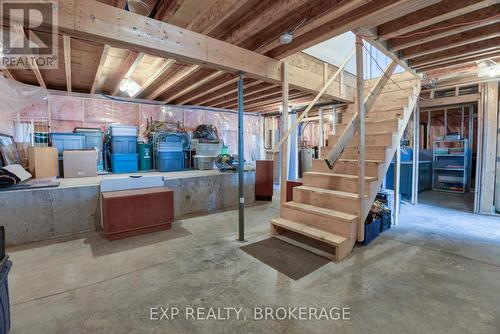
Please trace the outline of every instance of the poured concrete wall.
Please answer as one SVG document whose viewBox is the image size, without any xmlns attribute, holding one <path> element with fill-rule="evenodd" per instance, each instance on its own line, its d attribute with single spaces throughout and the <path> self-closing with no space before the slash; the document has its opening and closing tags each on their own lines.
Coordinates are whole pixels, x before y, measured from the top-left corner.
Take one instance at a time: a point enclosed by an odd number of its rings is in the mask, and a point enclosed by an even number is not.
<svg viewBox="0 0 500 334">
<path fill-rule="evenodd" d="M 99 186 L 94 184 L 87 186 L 79 186 L 5 192 L 0 192 L 0 225 L 5 226 L 6 236 L 6 244 L 9 246 L 81 232 L 101 229 L 100 217 Z M 174 190 L 174 216 L 177 218 L 187 214 L 206 213 L 217 210 L 235 207 L 238 205 L 238 175 L 233 173 L 223 173 L 209 176 L 198 176 L 166 179 L 164 183 L 168 187 Z M 255 175 L 252 171 L 245 174 L 245 203 L 250 204 L 255 201 Z"/>
</svg>

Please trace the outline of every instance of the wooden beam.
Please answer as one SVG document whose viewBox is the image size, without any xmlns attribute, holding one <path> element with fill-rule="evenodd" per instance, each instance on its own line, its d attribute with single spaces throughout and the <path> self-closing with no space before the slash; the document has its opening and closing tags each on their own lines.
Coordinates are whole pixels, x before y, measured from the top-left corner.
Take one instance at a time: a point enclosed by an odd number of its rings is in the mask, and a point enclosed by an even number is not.
<svg viewBox="0 0 500 334">
<path fill-rule="evenodd" d="M 38 64 L 34 61 L 32 61 L 28 63 L 31 70 L 32 70 L 39 84 L 39 86 L 45 89 L 47 88 L 41 73 L 39 69 Z M 18 24 L 13 24 L 12 27 L 13 30 L 24 39 L 26 39 L 27 38 L 22 25 Z M 30 55 L 34 55 L 31 52 L 30 50 Z"/>
<path fill-rule="evenodd" d="M 216 71 L 210 75 L 185 88 L 173 95 L 164 100 L 165 103 L 168 103 L 199 87 L 212 80 L 223 75 L 225 73 L 222 71 Z"/>
<path fill-rule="evenodd" d="M 5 68 L 1 70 L 2 73 L 7 79 L 16 80 L 15 76 L 13 74 L 9 69 Z"/>
<path fill-rule="evenodd" d="M 472 94 L 462 95 L 457 96 L 438 98 L 427 100 L 423 100 L 418 102 L 418 107 L 422 109 L 426 108 L 442 106 L 451 105 L 463 104 L 470 103 L 474 103 L 478 101 L 479 97 L 480 96 L 476 93 Z"/>
<path fill-rule="evenodd" d="M 351 0 L 349 1 L 340 1 L 334 4 L 321 14 L 313 19 L 307 20 L 294 32 L 294 36 L 297 37 L 320 27 L 364 5 L 371 0 Z M 258 52 L 264 54 L 280 46 L 279 38 L 266 36 L 263 32 L 249 48 Z M 281 33 L 285 30 L 289 29 L 289 27 L 284 28 L 280 27 L 279 33 Z"/>
<path fill-rule="evenodd" d="M 219 24 L 242 7 L 245 3 L 244 1 L 234 0 L 218 0 L 214 5 L 207 8 L 206 10 L 202 11 L 185 27 L 191 31 L 201 33 L 208 36 L 214 31 Z M 163 68 L 159 71 L 154 80 L 149 80 L 149 86 L 151 85 L 172 66 L 176 62 L 172 62 L 167 66 Z M 166 21 L 169 19 L 163 15 L 160 15 L 160 21 Z M 162 83 L 166 86 L 170 86 L 169 81 Z M 146 88 L 146 87 L 140 91 L 142 92 Z"/>
<path fill-rule="evenodd" d="M 500 22 L 495 24 L 486 26 L 447 37 L 402 50 L 401 53 L 403 59 L 407 59 L 419 57 L 457 47 L 481 41 L 500 36 Z"/>
<path fill-rule="evenodd" d="M 377 28 L 378 32 L 379 40 L 387 40 L 422 28 L 433 24 L 459 16 L 496 4 L 498 0 L 485 0 L 481 1 L 477 0 L 462 0 L 458 1 L 454 0 L 442 0 L 435 4 L 419 10 L 402 17 L 398 18 L 386 23 L 382 24 Z"/>
<path fill-rule="evenodd" d="M 197 101 L 202 101 L 208 99 L 210 99 L 211 93 L 214 93 L 215 98 L 219 96 L 219 92 L 223 94 L 225 93 L 224 88 L 233 84 L 237 83 L 238 79 L 231 74 L 227 74 L 215 80 L 210 83 L 210 88 L 206 87 L 199 88 L 197 92 L 186 97 L 182 100 L 178 102 L 179 105 L 183 105 L 192 102 L 192 104 L 198 104 L 200 105 L 204 103 L 197 103 Z M 232 92 L 237 92 L 237 88 L 233 88 Z M 245 81 L 245 89 L 247 84 Z M 226 94 L 230 94 L 231 90 L 230 91 Z"/>
<path fill-rule="evenodd" d="M 317 28 L 301 35 L 296 36 L 290 44 L 279 46 L 269 52 L 269 56 L 276 58 L 283 58 L 351 30 L 366 26 L 375 26 L 388 21 L 396 17 L 402 16 L 411 12 L 438 2 L 440 0 L 402 0 L 398 1 L 388 0 L 373 0 L 337 18 L 333 22 L 328 22 Z"/>
<path fill-rule="evenodd" d="M 281 169 L 280 192 L 280 212 L 282 206 L 286 201 L 286 195 L 288 175 L 288 152 L 286 138 L 284 137 L 289 127 L 288 121 L 289 115 L 289 96 L 288 73 L 288 63 L 283 61 L 282 72 L 282 116 L 281 114 L 282 120 L 282 137 L 283 145 L 281 151 Z"/>
<path fill-rule="evenodd" d="M 473 63 L 475 64 L 479 60 L 496 58 L 496 57 L 500 56 L 500 48 L 495 50 L 484 52 L 475 53 L 464 57 L 460 56 L 443 60 L 439 60 L 436 62 L 426 64 L 424 65 L 414 67 L 420 71 L 427 71 L 437 69 L 441 69 L 462 64 Z"/>
<path fill-rule="evenodd" d="M 101 54 L 99 63 L 95 73 L 94 79 L 90 92 L 90 94 L 95 94 L 96 92 L 97 86 L 100 78 L 107 58 L 109 53 L 110 47 L 109 45 L 104 45 Z"/>
<path fill-rule="evenodd" d="M 419 66 L 428 64 L 436 62 L 442 60 L 446 60 L 451 59 L 455 57 L 465 57 L 476 53 L 481 52 L 491 51 L 499 49 L 500 43 L 500 36 L 495 38 L 470 44 L 463 46 L 454 48 L 424 56 L 416 58 L 411 60 L 411 66 Z"/>
<path fill-rule="evenodd" d="M 238 81 L 234 79 L 233 79 L 213 88 L 217 88 L 212 91 L 208 92 L 209 94 L 199 99 L 192 102 L 192 104 L 199 105 L 209 105 L 212 101 L 217 100 L 222 97 L 237 92 L 237 87 L 235 88 L 234 84 Z M 261 81 L 257 80 L 252 82 L 247 80 L 245 83 L 245 90 L 255 85 L 262 83 Z M 228 89 L 228 86 L 233 87 Z"/>
<path fill-rule="evenodd" d="M 151 93 L 145 98 L 153 100 L 155 99 L 166 91 L 186 78 L 197 71 L 202 67 L 198 65 L 192 65 L 194 66 L 189 66 L 180 71 L 173 76 L 167 81 L 161 84 Z"/>
<path fill-rule="evenodd" d="M 71 40 L 70 36 L 63 35 L 64 61 L 65 59 L 65 70 L 66 78 L 67 92 L 70 93 L 72 92 L 72 86 L 71 65 Z"/>
<path fill-rule="evenodd" d="M 273 104 L 279 104 L 282 100 L 282 96 L 278 94 L 275 94 L 273 98 L 269 97 L 264 98 L 256 102 L 249 103 L 246 107 L 245 105 L 245 110 L 249 110 L 261 107 L 264 107 Z M 310 95 L 308 93 L 300 92 L 289 93 L 289 101 L 291 101 L 295 99 L 303 98 Z"/>
<path fill-rule="evenodd" d="M 365 216 L 364 212 L 365 196 L 364 197 L 365 189 L 365 105 L 366 103 L 364 97 L 364 80 L 363 45 L 363 40 L 358 34 L 356 37 L 356 98 L 358 121 L 357 125 L 359 141 L 358 144 L 358 204 L 357 241 L 364 241 L 364 225 Z M 376 92 L 370 95 L 371 99 L 367 99 L 373 104 L 374 103 L 373 98 L 379 95 L 383 85 L 380 88 L 378 82 L 375 87 Z M 394 60 L 388 67 L 394 69 L 396 63 Z"/>
<path fill-rule="evenodd" d="M 138 60 L 140 54 L 134 51 L 130 51 L 124 61 L 122 66 L 116 74 L 112 86 L 111 95 L 117 95 L 119 91 L 119 87 L 122 80 L 130 75 L 133 71 L 135 69 L 134 66 L 138 66 L 136 60 Z"/>
<path fill-rule="evenodd" d="M 500 4 L 498 5 L 492 6 L 444 21 L 435 24 L 418 30 L 411 33 L 406 37 L 394 39 L 391 39 L 389 43 L 390 47 L 390 51 L 394 52 L 449 36 L 457 34 L 484 26 L 500 22 L 500 17 L 496 15 L 500 12 Z"/>
<path fill-rule="evenodd" d="M 161 3 L 157 11 L 154 16 L 155 19 L 161 21 L 168 22 L 181 6 L 183 4 L 184 0 L 167 0 L 159 2 Z"/>
<path fill-rule="evenodd" d="M 276 93 L 279 88 L 279 85 L 271 85 L 267 83 L 262 83 L 245 89 L 245 97 L 244 102 L 246 103 L 251 101 L 256 98 L 268 96 Z M 223 107 L 221 108 L 231 107 L 236 104 L 235 95 L 231 94 L 230 96 L 224 96 L 211 103 L 210 106 Z"/>
<path fill-rule="evenodd" d="M 479 212 L 487 214 L 494 213 L 495 171 L 496 167 L 497 147 L 498 117 L 499 95 L 498 86 L 498 82 L 482 84 L 483 87 L 480 102 L 483 106 L 483 126 L 482 147 L 482 151 L 478 153 L 478 159 L 482 160 L 481 167 L 480 191 Z"/>
<path fill-rule="evenodd" d="M 175 62 L 175 60 L 171 59 L 161 59 L 158 64 L 153 65 L 155 66 L 159 66 L 158 70 L 156 71 L 143 82 L 138 92 L 131 97 L 137 97 L 140 95 L 148 88 L 172 66 Z"/>
<path fill-rule="evenodd" d="M 279 89 L 275 87 L 276 88 L 270 88 L 265 89 L 268 91 L 263 91 L 247 96 L 245 96 L 245 103 L 248 104 L 255 101 L 260 101 L 271 98 L 276 97 L 278 93 L 280 93 Z M 215 106 L 217 107 L 222 108 L 230 108 L 234 107 L 234 103 L 232 102 L 228 102 L 230 103 L 224 103 L 219 106 Z"/>
</svg>

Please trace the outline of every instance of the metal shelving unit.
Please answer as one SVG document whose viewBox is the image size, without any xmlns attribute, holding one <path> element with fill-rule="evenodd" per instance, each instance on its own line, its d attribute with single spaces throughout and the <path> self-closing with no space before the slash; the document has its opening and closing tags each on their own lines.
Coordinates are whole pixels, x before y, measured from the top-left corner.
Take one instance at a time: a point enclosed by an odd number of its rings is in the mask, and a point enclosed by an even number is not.
<svg viewBox="0 0 500 334">
<path fill-rule="evenodd" d="M 468 149 L 469 147 L 467 139 L 443 139 L 439 140 L 435 140 L 433 146 L 433 190 L 440 191 L 458 193 L 465 193 L 467 188 L 468 176 L 468 158 L 469 154 Z M 454 154 L 449 152 L 464 150 L 463 153 Z"/>
</svg>

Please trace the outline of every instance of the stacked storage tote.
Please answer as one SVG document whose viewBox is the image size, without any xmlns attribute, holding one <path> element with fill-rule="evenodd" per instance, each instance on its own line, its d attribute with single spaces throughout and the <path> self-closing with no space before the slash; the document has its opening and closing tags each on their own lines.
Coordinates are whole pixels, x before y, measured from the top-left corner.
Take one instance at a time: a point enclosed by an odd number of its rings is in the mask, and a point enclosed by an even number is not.
<svg viewBox="0 0 500 334">
<path fill-rule="evenodd" d="M 137 145 L 138 139 L 137 132 L 137 128 L 133 126 L 112 125 L 110 130 L 111 142 L 111 167 L 113 173 L 132 173 L 138 171 L 138 162 Z"/>
<path fill-rule="evenodd" d="M 159 171 L 163 172 L 167 172 L 178 171 L 183 170 L 185 165 L 185 158 L 183 148 L 182 137 L 180 134 L 172 133 L 166 133 L 159 136 L 156 141 L 155 149 L 156 165 Z"/>
</svg>

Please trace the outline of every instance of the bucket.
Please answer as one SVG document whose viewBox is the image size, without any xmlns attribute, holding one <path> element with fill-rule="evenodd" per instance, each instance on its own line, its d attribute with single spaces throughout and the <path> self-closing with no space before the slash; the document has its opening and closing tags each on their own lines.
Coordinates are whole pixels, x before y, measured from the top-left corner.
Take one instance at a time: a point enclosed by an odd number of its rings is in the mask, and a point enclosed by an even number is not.
<svg viewBox="0 0 500 334">
<path fill-rule="evenodd" d="M 138 143 L 139 163 L 139 170 L 151 170 L 152 168 L 152 144 L 148 143 Z"/>
</svg>

